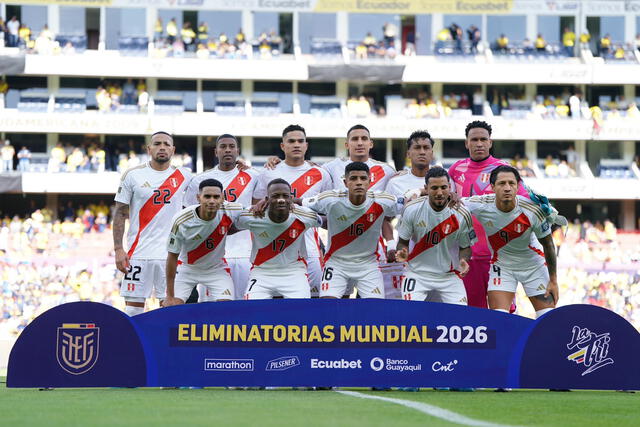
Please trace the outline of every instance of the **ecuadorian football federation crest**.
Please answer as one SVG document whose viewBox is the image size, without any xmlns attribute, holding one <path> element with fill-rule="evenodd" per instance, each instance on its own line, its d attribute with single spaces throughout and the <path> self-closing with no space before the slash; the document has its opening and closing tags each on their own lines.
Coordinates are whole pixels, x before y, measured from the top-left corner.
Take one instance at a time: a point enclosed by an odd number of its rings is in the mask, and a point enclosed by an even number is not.
<svg viewBox="0 0 640 427">
<path fill-rule="evenodd" d="M 84 374 L 93 368 L 98 358 L 99 352 L 99 336 L 100 328 L 91 323 L 77 324 L 62 324 L 62 326 L 57 328 L 57 345 L 56 354 L 57 360 L 62 369 L 71 374 L 76 375 Z"/>
<path fill-rule="evenodd" d="M 299 230 L 293 229 L 289 231 L 289 236 L 294 239 L 298 236 L 299 232 L 297 231 Z"/>
<path fill-rule="evenodd" d="M 177 188 L 178 186 L 178 180 L 175 178 L 171 178 L 170 181 L 170 185 L 171 183 L 172 187 Z"/>
</svg>

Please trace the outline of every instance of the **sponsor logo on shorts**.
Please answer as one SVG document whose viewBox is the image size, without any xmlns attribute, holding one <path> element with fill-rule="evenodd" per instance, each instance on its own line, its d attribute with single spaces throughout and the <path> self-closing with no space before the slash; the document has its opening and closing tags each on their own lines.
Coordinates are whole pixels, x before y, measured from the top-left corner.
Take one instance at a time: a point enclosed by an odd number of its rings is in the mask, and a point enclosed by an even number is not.
<svg viewBox="0 0 640 427">
<path fill-rule="evenodd" d="M 362 369 L 362 362 L 360 359 L 356 360 L 349 360 L 343 359 L 335 360 L 331 360 L 311 359 L 310 364 L 311 369 Z"/>
<path fill-rule="evenodd" d="M 295 356 L 285 356 L 279 358 L 268 361 L 266 365 L 266 371 L 281 371 L 289 369 L 300 365 L 299 357 Z"/>
<path fill-rule="evenodd" d="M 446 362 L 436 361 L 432 364 L 431 368 L 433 372 L 453 372 L 458 363 L 458 360 L 451 360 L 453 361 Z"/>
<path fill-rule="evenodd" d="M 413 363 L 406 359 L 395 359 L 389 358 L 373 357 L 370 362 L 370 366 L 372 370 L 378 372 L 384 370 L 388 371 L 407 372 L 421 371 L 422 367 L 421 363 Z"/>
<path fill-rule="evenodd" d="M 587 375 L 603 367 L 614 363 L 614 360 L 608 356 L 609 346 L 611 339 L 609 332 L 598 334 L 591 331 L 587 328 L 582 328 L 578 326 L 573 326 L 570 340 L 567 344 L 567 350 L 576 350 L 567 356 L 567 360 L 572 361 L 586 369 L 582 372 L 581 376 Z"/>
<path fill-rule="evenodd" d="M 254 371 L 254 359 L 214 359 L 204 358 L 204 371 L 243 371 L 247 372 Z"/>
</svg>

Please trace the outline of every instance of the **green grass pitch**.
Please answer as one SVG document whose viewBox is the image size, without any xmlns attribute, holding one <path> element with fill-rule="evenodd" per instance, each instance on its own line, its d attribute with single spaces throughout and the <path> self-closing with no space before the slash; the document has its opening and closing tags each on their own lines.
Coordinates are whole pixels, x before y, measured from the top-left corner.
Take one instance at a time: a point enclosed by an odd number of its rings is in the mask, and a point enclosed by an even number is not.
<svg viewBox="0 0 640 427">
<path fill-rule="evenodd" d="M 3 379 L 0 385 L 0 408 L 3 426 L 52 426 L 177 425 L 239 425 L 274 426 L 293 425 L 316 426 L 361 426 L 457 425 L 398 404 L 349 396 L 332 391 L 298 391 L 282 389 L 263 391 L 227 390 L 217 388 L 193 390 L 127 389 L 59 389 L 48 391 L 29 389 L 7 389 Z M 426 403 L 480 421 L 506 425 L 557 426 L 640 426 L 640 393 L 585 391 L 559 392 L 518 390 L 507 393 L 496 393 L 490 390 L 479 390 L 474 393 L 424 390 L 418 393 L 397 391 L 373 392 L 363 389 L 351 389 L 365 394 Z"/>
</svg>

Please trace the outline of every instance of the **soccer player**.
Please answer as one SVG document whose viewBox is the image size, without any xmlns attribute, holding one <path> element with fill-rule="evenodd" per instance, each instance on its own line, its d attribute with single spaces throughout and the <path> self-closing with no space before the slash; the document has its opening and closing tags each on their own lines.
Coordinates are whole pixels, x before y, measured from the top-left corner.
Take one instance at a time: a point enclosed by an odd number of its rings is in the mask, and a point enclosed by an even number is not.
<svg viewBox="0 0 640 427">
<path fill-rule="evenodd" d="M 423 130 L 419 130 L 412 133 L 407 140 L 407 156 L 411 163 L 411 171 L 403 170 L 392 176 L 389 180 L 386 187 L 386 192 L 394 196 L 399 199 L 403 199 L 407 190 L 424 187 L 425 177 L 433 159 L 433 148 L 434 142 L 429 133 Z M 404 265 L 401 263 L 390 263 L 381 264 L 384 279 L 386 299 L 402 298 L 401 285 L 404 273 Z"/>
<path fill-rule="evenodd" d="M 369 190 L 371 180 L 369 167 L 364 162 L 352 162 L 345 167 L 345 182 L 346 190 L 330 190 L 312 198 L 302 199 L 302 205 L 310 208 L 316 212 L 327 217 L 329 240 L 327 251 L 325 255 L 325 265 L 320 294 L 320 298 L 341 298 L 346 293 L 348 281 L 353 281 L 361 297 L 370 298 L 384 298 L 384 290 L 381 272 L 378 265 L 376 253 L 379 238 L 385 217 L 393 217 L 398 213 L 397 199 L 386 192 L 374 192 Z"/>
<path fill-rule="evenodd" d="M 164 306 L 183 304 L 197 285 L 201 284 L 205 290 L 204 296 L 200 293 L 200 302 L 230 300 L 234 299 L 234 285 L 228 268 L 224 259 L 226 238 L 229 231 L 243 210 L 241 204 L 224 201 L 223 184 L 213 178 L 200 181 L 198 197 L 199 204 L 185 208 L 175 215 L 172 221 L 167 246 L 168 252 L 166 266 L 167 297 Z"/>
<path fill-rule="evenodd" d="M 429 170 L 424 179 L 428 197 L 421 197 L 407 204 L 404 210 L 398 230 L 399 240 L 396 255 L 397 261 L 409 263 L 402 286 L 402 295 L 405 300 L 424 300 L 464 305 L 468 304 L 466 293 L 462 279 L 469 270 L 468 262 L 471 256 L 471 245 L 475 238 L 471 214 L 465 207 L 461 206 L 455 209 L 448 207 L 450 188 L 450 177 L 444 168 L 436 167 Z M 409 253 L 409 240 L 415 244 Z"/>
<path fill-rule="evenodd" d="M 252 168 L 241 170 L 236 166 L 239 155 L 239 145 L 235 136 L 228 134 L 223 134 L 216 139 L 215 154 L 219 164 L 213 168 L 194 177 L 187 189 L 185 196 L 185 205 L 198 204 L 197 197 L 200 182 L 209 179 L 216 179 L 222 183 L 224 190 L 224 197 L 226 201 L 240 204 L 246 208 L 251 207 L 253 194 L 258 181 L 259 172 Z M 228 236 L 226 240 L 225 258 L 231 271 L 234 287 L 234 294 L 236 299 L 242 299 L 247 285 L 250 267 L 251 242 L 249 231 L 245 230 Z"/>
<path fill-rule="evenodd" d="M 277 178 L 282 178 L 290 184 L 292 191 L 293 198 L 312 197 L 322 192 L 333 188 L 331 178 L 327 172 L 320 167 L 311 165 L 304 159 L 308 146 L 305 129 L 298 125 L 289 125 L 283 130 L 282 139 L 280 146 L 285 156 L 284 162 L 280 162 L 272 169 L 265 169 L 260 176 L 254 194 L 254 203 L 267 197 L 267 184 Z M 307 230 L 305 236 L 307 269 L 309 276 L 309 284 L 312 297 L 318 297 L 321 283 L 322 269 L 320 242 L 317 228 Z"/>
<path fill-rule="evenodd" d="M 551 227 L 540 207 L 528 199 L 517 194 L 521 178 L 517 170 L 511 166 L 501 165 L 492 170 L 489 181 L 495 194 L 472 197 L 464 200 L 465 205 L 484 228 L 491 251 L 491 268 L 489 273 L 488 292 L 489 307 L 495 310 L 508 312 L 516 291 L 518 282 L 522 283 L 523 287 L 535 310 L 537 318 L 554 308 L 558 300 L 558 289 L 556 271 L 556 254 L 551 234 Z"/>
<path fill-rule="evenodd" d="M 493 193 L 492 187 L 489 182 L 490 174 L 496 167 L 507 163 L 490 155 L 490 150 L 492 146 L 492 141 L 491 137 L 492 129 L 490 125 L 483 121 L 473 121 L 466 126 L 465 133 L 465 146 L 469 152 L 470 157 L 459 161 L 453 164 L 448 171 L 455 187 L 456 192 L 459 197 L 466 197 Z M 469 263 L 470 267 L 469 273 L 464 278 L 464 282 L 467 293 L 468 305 L 476 307 L 487 308 L 487 286 L 489 279 L 490 251 L 487 245 L 483 227 L 474 218 L 474 226 L 478 239 L 477 243 L 472 246 L 472 257 Z M 520 185 L 518 194 L 527 196 L 527 191 Z"/>
<path fill-rule="evenodd" d="M 153 134 L 147 148 L 150 161 L 130 169 L 123 174 L 115 199 L 116 205 L 113 222 L 113 233 L 116 267 L 125 274 L 122 281 L 120 293 L 125 299 L 125 312 L 131 316 L 144 312 L 145 300 L 153 294 L 162 301 L 166 293 L 165 268 L 166 254 L 166 240 L 171 224 L 170 219 L 182 209 L 184 191 L 191 178 L 191 173 L 186 169 L 171 166 L 171 158 L 175 151 L 172 135 L 161 131 Z M 126 219 L 130 219 L 127 240 L 130 248 L 126 252 L 122 244 Z"/>
<path fill-rule="evenodd" d="M 237 229 L 247 229 L 251 230 L 252 244 L 251 260 L 252 267 L 245 299 L 265 299 L 281 296 L 285 298 L 310 298 L 310 291 L 305 262 L 306 256 L 304 234 L 306 230 L 322 225 L 320 217 L 309 209 L 297 207 L 293 204 L 291 186 L 286 180 L 278 178 L 270 182 L 267 186 L 268 197 L 266 215 L 262 217 L 254 216 L 253 212 L 246 211 L 241 214 L 236 224 Z"/>
</svg>

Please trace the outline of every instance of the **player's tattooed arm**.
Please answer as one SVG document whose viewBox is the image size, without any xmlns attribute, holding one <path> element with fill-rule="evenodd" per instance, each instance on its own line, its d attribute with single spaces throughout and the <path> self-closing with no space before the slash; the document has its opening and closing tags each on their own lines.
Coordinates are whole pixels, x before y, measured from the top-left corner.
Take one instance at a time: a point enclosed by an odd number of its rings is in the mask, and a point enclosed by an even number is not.
<svg viewBox="0 0 640 427">
<path fill-rule="evenodd" d="M 123 247 L 123 239 L 126 220 L 129 218 L 129 205 L 117 201 L 116 204 L 112 228 L 116 265 L 117 269 L 126 274 L 128 268 L 130 267 L 128 256 Z"/>
<path fill-rule="evenodd" d="M 396 262 L 406 262 L 408 258 L 408 253 L 409 241 L 401 238 L 399 238 L 395 254 L 395 258 Z"/>
<path fill-rule="evenodd" d="M 542 245 L 550 278 L 546 293 L 544 295 L 545 298 L 552 298 L 554 305 L 557 303 L 559 295 L 557 280 L 557 264 L 556 251 L 551 234 L 539 240 Z"/>
</svg>

